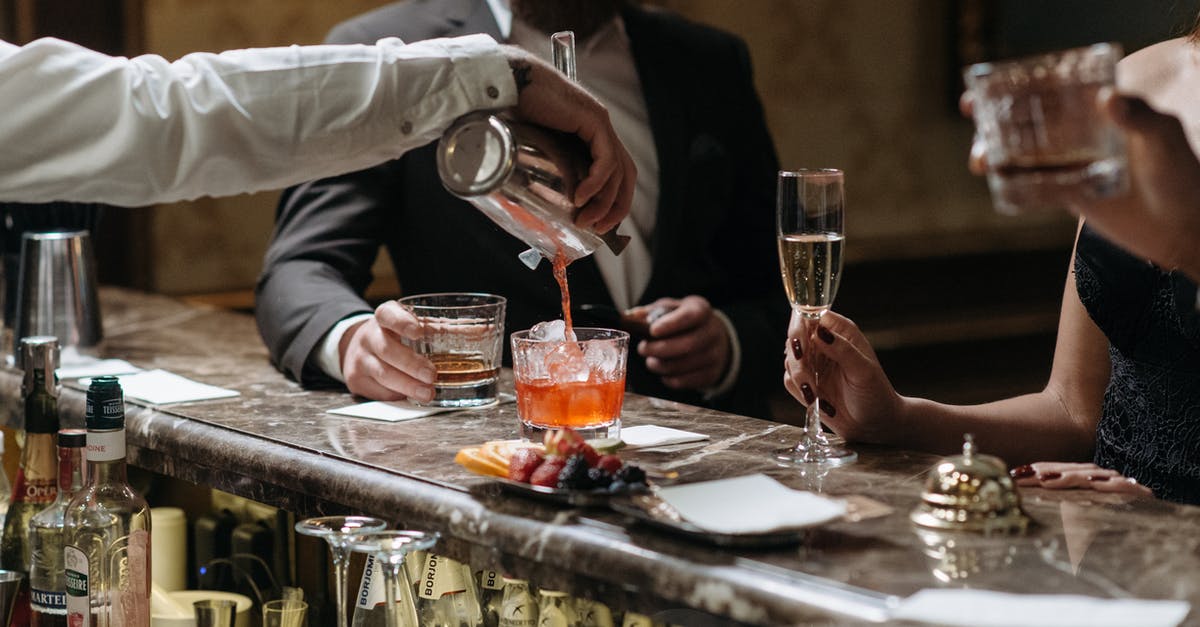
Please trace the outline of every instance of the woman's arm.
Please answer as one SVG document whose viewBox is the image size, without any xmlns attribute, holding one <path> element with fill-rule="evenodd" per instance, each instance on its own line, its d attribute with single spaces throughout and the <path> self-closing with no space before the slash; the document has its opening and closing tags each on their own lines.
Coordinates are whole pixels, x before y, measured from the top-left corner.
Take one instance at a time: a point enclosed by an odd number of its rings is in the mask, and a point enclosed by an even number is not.
<svg viewBox="0 0 1200 627">
<path fill-rule="evenodd" d="M 1015 464 L 1047 459 L 1066 460 L 1089 460 L 1095 441 L 1095 430 L 1110 369 L 1105 336 L 1091 321 L 1077 295 L 1073 270 L 1066 283 L 1052 372 L 1046 387 L 1039 392 L 973 406 L 949 405 L 926 399 L 901 396 L 893 389 L 866 338 L 850 319 L 831 313 L 821 318 L 820 331 L 808 336 L 795 316 L 790 330 L 785 385 L 803 405 L 814 387 L 807 359 L 797 359 L 797 351 L 829 359 L 821 371 L 819 392 L 823 408 L 828 401 L 833 410 L 823 412 L 823 422 L 849 440 L 890 444 L 913 449 L 945 453 L 960 450 L 963 433 L 973 433 L 981 448 Z"/>
</svg>

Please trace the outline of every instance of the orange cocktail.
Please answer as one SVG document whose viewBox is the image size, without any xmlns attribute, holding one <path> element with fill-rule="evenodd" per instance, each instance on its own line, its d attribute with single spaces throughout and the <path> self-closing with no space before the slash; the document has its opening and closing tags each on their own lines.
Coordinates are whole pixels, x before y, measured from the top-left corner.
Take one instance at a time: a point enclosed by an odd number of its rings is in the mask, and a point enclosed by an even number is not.
<svg viewBox="0 0 1200 627">
<path fill-rule="evenodd" d="M 619 437 L 621 407 L 623 403 L 629 335 L 622 331 L 607 329 L 575 328 L 576 341 L 533 338 L 528 330 L 512 334 L 513 369 L 518 412 L 525 436 L 533 438 L 539 431 L 570 426 L 586 438 Z"/>
</svg>

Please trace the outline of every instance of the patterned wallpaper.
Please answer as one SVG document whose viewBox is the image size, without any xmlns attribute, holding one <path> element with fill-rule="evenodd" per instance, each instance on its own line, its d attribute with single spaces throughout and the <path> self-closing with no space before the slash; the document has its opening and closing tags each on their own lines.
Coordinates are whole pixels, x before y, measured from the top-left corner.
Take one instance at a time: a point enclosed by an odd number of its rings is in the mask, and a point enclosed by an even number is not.
<svg viewBox="0 0 1200 627">
<path fill-rule="evenodd" d="M 748 41 L 755 66 L 757 84 L 784 167 L 841 167 L 847 171 L 849 257 L 853 260 L 932 255 L 1007 247 L 1070 246 L 1073 221 L 1060 214 L 1006 218 L 992 212 L 984 182 L 968 174 L 964 165 L 971 132 L 970 124 L 958 116 L 948 97 L 951 3 L 926 0 L 654 0 L 696 20 L 734 31 Z M 236 290 L 253 286 L 270 231 L 276 197 L 274 193 L 180 204 L 153 214 L 153 290 L 172 293 Z M 382 4 L 384 0 L 343 0 L 334 3 L 304 0 L 144 0 L 146 49 L 171 57 L 195 50 L 319 42 L 333 23 Z"/>
</svg>

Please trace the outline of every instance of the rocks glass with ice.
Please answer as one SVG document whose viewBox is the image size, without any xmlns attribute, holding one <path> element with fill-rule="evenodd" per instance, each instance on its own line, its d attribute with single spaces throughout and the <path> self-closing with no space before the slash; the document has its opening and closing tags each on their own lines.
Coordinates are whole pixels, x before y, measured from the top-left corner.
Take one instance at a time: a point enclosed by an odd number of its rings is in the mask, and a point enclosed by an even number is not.
<svg viewBox="0 0 1200 627">
<path fill-rule="evenodd" d="M 978 139 L 985 144 L 989 186 L 997 212 L 1011 214 L 1040 209 L 1062 209 L 1073 200 L 1104 198 L 1120 194 L 1128 188 L 1127 159 L 1121 133 L 1098 107 L 1097 96 L 1114 85 L 1116 64 L 1122 54 L 1120 45 L 1104 43 L 1005 62 L 974 64 L 964 71 L 968 99 L 972 104 Z"/>
<path fill-rule="evenodd" d="M 421 324 L 422 335 L 416 341 L 405 339 L 404 343 L 432 361 L 436 369 L 435 396 L 431 401 L 417 404 L 448 407 L 476 407 L 496 402 L 499 371 L 501 365 L 506 299 L 500 296 L 476 293 L 437 293 L 405 297 L 398 300 L 400 306 L 412 313 Z"/>
<path fill-rule="evenodd" d="M 558 320 L 536 325 L 530 330 L 513 333 L 511 339 L 517 409 L 522 425 L 522 436 L 539 441 L 544 430 L 570 427 L 587 439 L 619 437 L 620 417 L 624 394 L 629 336 L 625 331 L 597 328 L 575 328 L 571 339 L 566 336 L 564 322 Z"/>
</svg>

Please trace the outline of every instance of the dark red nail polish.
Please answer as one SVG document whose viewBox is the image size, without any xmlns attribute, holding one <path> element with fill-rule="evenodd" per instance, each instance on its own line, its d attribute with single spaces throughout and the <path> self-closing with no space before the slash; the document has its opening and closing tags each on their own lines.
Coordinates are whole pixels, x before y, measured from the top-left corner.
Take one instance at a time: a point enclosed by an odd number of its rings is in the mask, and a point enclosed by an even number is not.
<svg viewBox="0 0 1200 627">
<path fill-rule="evenodd" d="M 1088 480 L 1092 482 L 1102 482 L 1109 481 L 1111 477 L 1106 475 L 1104 476 L 1096 476 L 1088 476 Z"/>
<path fill-rule="evenodd" d="M 827 344 L 831 344 L 834 342 L 835 338 L 834 334 L 830 331 L 824 327 L 818 326 L 817 330 L 817 334 L 819 338 Z"/>
<path fill-rule="evenodd" d="M 804 398 L 806 404 L 811 405 L 815 398 L 815 396 L 811 388 L 806 382 L 801 385 L 801 391 Z"/>
<path fill-rule="evenodd" d="M 1026 464 L 1012 468 L 1010 471 L 1011 478 L 1016 479 L 1022 479 L 1030 477 L 1036 474 L 1036 472 L 1031 465 Z"/>
<path fill-rule="evenodd" d="M 794 357 L 798 360 L 802 359 L 803 353 L 802 345 L 799 338 L 791 338 L 791 346 Z"/>
<path fill-rule="evenodd" d="M 1046 472 L 1048 473 L 1039 474 L 1038 477 L 1039 481 L 1047 481 L 1059 479 L 1062 477 L 1062 474 L 1058 472 Z"/>
<path fill-rule="evenodd" d="M 826 401 L 822 400 L 819 404 L 821 411 L 830 417 L 835 417 L 837 412 L 833 405 Z"/>
</svg>

